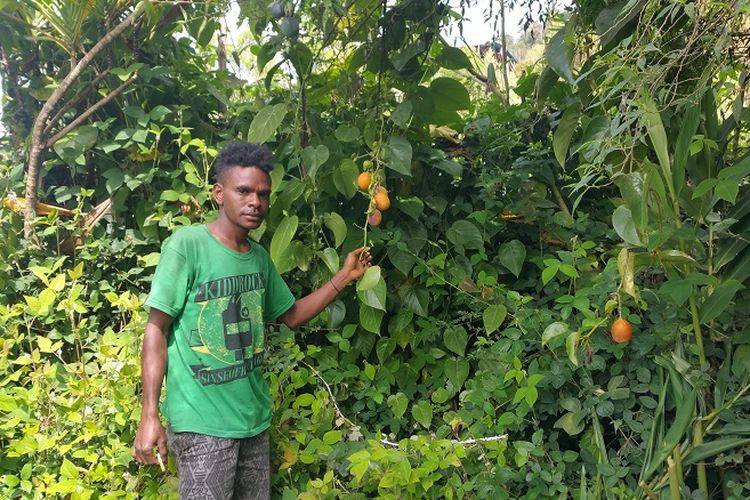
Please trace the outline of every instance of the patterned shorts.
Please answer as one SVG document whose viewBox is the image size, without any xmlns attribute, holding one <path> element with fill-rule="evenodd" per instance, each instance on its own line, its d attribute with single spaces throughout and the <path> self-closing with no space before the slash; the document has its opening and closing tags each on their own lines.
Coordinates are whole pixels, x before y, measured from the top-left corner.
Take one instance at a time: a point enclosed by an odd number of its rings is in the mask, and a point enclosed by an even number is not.
<svg viewBox="0 0 750 500">
<path fill-rule="evenodd" d="M 168 447 L 176 459 L 178 470 L 180 499 L 223 500 L 265 500 L 270 498 L 269 434 L 267 430 L 254 437 L 241 439 L 220 438 L 201 434 L 186 432 L 174 433 L 169 427 L 167 431 Z"/>
</svg>

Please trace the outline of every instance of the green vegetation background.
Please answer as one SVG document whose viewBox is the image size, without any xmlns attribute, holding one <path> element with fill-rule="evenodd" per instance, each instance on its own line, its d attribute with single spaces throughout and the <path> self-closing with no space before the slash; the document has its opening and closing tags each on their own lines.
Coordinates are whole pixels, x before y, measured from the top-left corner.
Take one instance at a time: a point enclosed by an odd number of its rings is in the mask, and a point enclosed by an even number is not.
<svg viewBox="0 0 750 500">
<path fill-rule="evenodd" d="M 440 33 L 459 14 L 433 0 L 308 0 L 276 4 L 259 0 L 240 2 L 239 20 L 249 22 L 236 47 L 225 44 L 220 34 L 228 6 L 223 2 L 26 0 L 0 3 L 0 67 L 4 83 L 0 229 L 0 495 L 4 498 L 137 498 L 176 495 L 176 471 L 138 468 L 129 455 L 139 416 L 139 351 L 146 295 L 162 241 L 179 227 L 212 219 L 216 208 L 211 201 L 209 168 L 222 143 L 236 138 L 268 143 L 276 155 L 271 213 L 254 237 L 264 244 L 298 296 L 323 284 L 339 267 L 341 255 L 367 241 L 378 265 L 300 333 L 270 325 L 269 383 L 275 396 L 272 455 L 275 495 L 285 498 L 746 498 L 749 494 L 750 325 L 747 284 L 750 273 L 750 215 L 747 94 L 748 2 L 673 1 L 579 2 L 550 24 L 525 59 L 506 69 L 511 89 L 505 88 L 502 58 L 447 44 Z M 355 179 L 366 164 L 393 202 L 379 227 L 366 226 L 370 194 L 356 189 Z M 633 325 L 632 341 L 616 345 L 609 327 L 620 316 Z"/>
</svg>

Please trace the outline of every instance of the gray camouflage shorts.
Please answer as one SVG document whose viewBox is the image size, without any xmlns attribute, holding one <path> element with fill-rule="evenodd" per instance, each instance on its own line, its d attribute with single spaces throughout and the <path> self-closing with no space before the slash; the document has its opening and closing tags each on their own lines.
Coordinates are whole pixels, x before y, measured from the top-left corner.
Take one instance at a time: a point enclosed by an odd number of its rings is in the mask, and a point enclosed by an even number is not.
<svg viewBox="0 0 750 500">
<path fill-rule="evenodd" d="M 168 447 L 176 459 L 179 479 L 179 499 L 224 500 L 265 500 L 270 498 L 269 434 L 267 430 L 256 436 L 242 439 L 228 439 L 187 432 L 175 433 L 169 427 L 167 431 Z"/>
</svg>

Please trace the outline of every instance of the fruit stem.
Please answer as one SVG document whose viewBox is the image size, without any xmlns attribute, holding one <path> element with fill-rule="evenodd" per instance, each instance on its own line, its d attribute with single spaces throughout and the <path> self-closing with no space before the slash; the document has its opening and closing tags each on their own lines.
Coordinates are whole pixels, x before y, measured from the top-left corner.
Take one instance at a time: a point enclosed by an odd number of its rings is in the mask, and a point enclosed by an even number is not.
<svg viewBox="0 0 750 500">
<path fill-rule="evenodd" d="M 368 235 L 369 221 L 369 217 L 371 213 L 371 203 L 370 205 L 365 213 L 365 219 L 363 233 L 363 246 L 368 246 Z"/>
</svg>

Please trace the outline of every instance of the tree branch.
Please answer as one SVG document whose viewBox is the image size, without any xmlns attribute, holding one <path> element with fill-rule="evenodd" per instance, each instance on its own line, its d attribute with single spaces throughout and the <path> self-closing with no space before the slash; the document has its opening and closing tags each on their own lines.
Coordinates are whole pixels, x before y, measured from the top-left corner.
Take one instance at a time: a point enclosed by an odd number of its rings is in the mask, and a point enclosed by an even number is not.
<svg viewBox="0 0 750 500">
<path fill-rule="evenodd" d="M 90 93 L 99 82 L 108 74 L 108 69 L 97 74 L 91 82 L 88 88 L 76 95 L 65 103 L 61 109 L 50 119 L 44 130 L 44 134 L 45 136 L 49 134 L 54 124 L 58 122 L 64 115 L 68 111 Z"/>
<path fill-rule="evenodd" d="M 54 107 L 71 87 L 76 80 L 100 52 L 137 20 L 142 13 L 136 7 L 122 22 L 116 26 L 92 47 L 76 64 L 45 103 L 36 118 L 33 125 L 29 154 L 25 196 L 27 201 L 24 213 L 24 237 L 27 239 L 31 238 L 33 232 L 32 221 L 35 215 L 39 177 L 39 171 L 46 143 L 44 131 L 47 120 Z M 48 127 L 53 128 L 55 123 L 50 123 Z"/>
<path fill-rule="evenodd" d="M 83 113 L 49 139 L 43 147 L 48 148 L 86 120 L 94 113 L 113 99 L 118 95 L 137 79 L 137 74 L 134 74 L 127 80 L 93 105 Z"/>
</svg>

